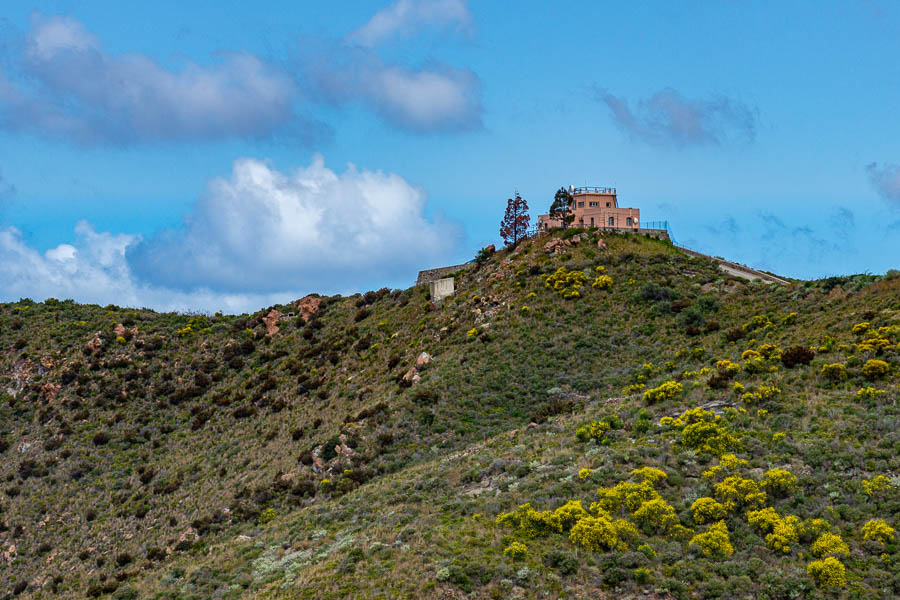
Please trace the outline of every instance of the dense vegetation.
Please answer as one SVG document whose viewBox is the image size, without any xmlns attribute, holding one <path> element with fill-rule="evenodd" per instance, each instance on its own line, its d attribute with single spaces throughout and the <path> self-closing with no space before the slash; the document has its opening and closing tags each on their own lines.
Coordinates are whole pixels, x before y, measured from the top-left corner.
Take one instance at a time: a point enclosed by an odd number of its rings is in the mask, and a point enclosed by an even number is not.
<svg viewBox="0 0 900 600">
<path fill-rule="evenodd" d="M 424 287 L 320 299 L 315 315 L 288 304 L 241 316 L 168 314 L 51 300 L 0 305 L 0 598 L 415 598 L 419 597 L 550 598 L 888 598 L 900 595 L 900 560 L 895 532 L 900 506 L 900 410 L 897 406 L 900 344 L 900 277 L 856 276 L 778 286 L 729 278 L 710 261 L 686 257 L 667 243 L 630 235 L 604 235 L 608 250 L 597 246 L 598 233 L 565 230 L 570 245 L 545 253 L 546 237 L 527 241 L 456 274 L 457 294 L 435 307 Z"/>
</svg>

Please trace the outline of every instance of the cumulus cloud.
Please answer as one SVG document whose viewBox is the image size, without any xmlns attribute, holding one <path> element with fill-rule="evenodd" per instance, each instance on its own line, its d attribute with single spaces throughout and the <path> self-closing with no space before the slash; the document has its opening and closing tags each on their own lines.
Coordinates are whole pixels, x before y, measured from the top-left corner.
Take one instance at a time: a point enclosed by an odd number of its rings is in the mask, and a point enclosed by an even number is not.
<svg viewBox="0 0 900 600">
<path fill-rule="evenodd" d="M 255 138 L 277 134 L 311 140 L 324 133 L 323 126 L 296 113 L 297 90 L 292 77 L 250 53 L 223 53 L 214 64 L 204 67 L 187 60 L 178 71 L 165 68 L 147 56 L 139 54 L 114 55 L 104 50 L 99 40 L 78 21 L 70 18 L 36 16 L 22 48 L 18 63 L 19 78 L 0 73 L 0 129 L 37 134 L 89 144 L 221 139 L 234 137 Z"/>
<path fill-rule="evenodd" d="M 111 304 L 132 307 L 148 307 L 163 311 L 182 311 L 238 313 L 255 311 L 262 307 L 290 301 L 304 295 L 299 291 L 284 291 L 269 293 L 223 293 L 201 288 L 183 291 L 150 285 L 137 279 L 128 265 L 125 254 L 127 248 L 139 240 L 138 236 L 123 234 L 97 233 L 88 222 L 80 222 L 76 227 L 76 242 L 72 244 L 61 244 L 42 253 L 26 244 L 20 232 L 14 227 L 0 228 L 0 301 L 13 301 L 26 297 L 41 301 L 51 297 L 59 299 L 70 298 L 82 303 Z"/>
<path fill-rule="evenodd" d="M 466 0 L 395 0 L 392 4 L 376 12 L 367 23 L 347 36 L 349 42 L 367 47 L 374 46 L 396 36 L 412 34 L 425 27 L 454 27 L 459 31 L 466 32 L 471 31 L 473 19 Z"/>
<path fill-rule="evenodd" d="M 595 96 L 608 107 L 616 124 L 630 135 L 651 144 L 680 146 L 719 145 L 735 141 L 751 141 L 755 139 L 758 122 L 758 111 L 739 101 L 720 95 L 705 99 L 687 99 L 673 88 L 664 88 L 646 99 L 638 101 L 633 111 L 627 100 L 598 88 Z"/>
<path fill-rule="evenodd" d="M 900 165 L 890 164 L 869 163 L 866 167 L 866 172 L 870 182 L 873 187 L 880 196 L 889 201 L 900 204 Z"/>
<path fill-rule="evenodd" d="M 335 105 L 357 102 L 371 109 L 387 121 L 399 127 L 419 133 L 432 132 L 461 131 L 480 128 L 482 124 L 481 86 L 478 77 L 469 69 L 460 69 L 438 63 L 431 63 L 418 69 L 387 63 L 371 52 L 356 48 L 343 47 L 329 49 L 305 60 L 306 83 L 322 101 Z M 326 52 L 330 59 L 320 58 Z"/>
<path fill-rule="evenodd" d="M 409 285 L 418 269 L 443 264 L 457 245 L 458 233 L 454 225 L 424 218 L 425 194 L 399 176 L 349 167 L 342 175 L 325 168 L 324 160 L 318 155 L 309 166 L 282 174 L 263 161 L 247 158 L 236 160 L 230 177 L 213 180 L 181 229 L 166 231 L 147 239 L 133 234 L 98 232 L 84 220 L 75 228 L 75 240 L 42 252 L 28 245 L 15 227 L 0 227 L 0 302 L 26 297 L 40 300 L 51 297 L 91 303 L 154 308 L 158 310 L 248 312 L 273 304 L 287 302 L 309 293 L 350 293 L 376 287 Z"/>
<path fill-rule="evenodd" d="M 398 175 L 358 169 L 351 165 L 340 175 L 325 167 L 323 158 L 319 155 L 309 165 L 284 174 L 263 161 L 245 157 L 234 162 L 232 176 L 214 180 L 185 221 L 184 229 L 163 232 L 128 248 L 127 259 L 138 276 L 154 285 L 184 290 L 202 287 L 225 292 L 273 292 L 286 288 L 314 290 L 357 289 L 368 282 L 409 281 L 419 267 L 444 261 L 456 243 L 456 230 L 450 225 L 428 221 L 424 216 L 425 194 Z"/>
</svg>

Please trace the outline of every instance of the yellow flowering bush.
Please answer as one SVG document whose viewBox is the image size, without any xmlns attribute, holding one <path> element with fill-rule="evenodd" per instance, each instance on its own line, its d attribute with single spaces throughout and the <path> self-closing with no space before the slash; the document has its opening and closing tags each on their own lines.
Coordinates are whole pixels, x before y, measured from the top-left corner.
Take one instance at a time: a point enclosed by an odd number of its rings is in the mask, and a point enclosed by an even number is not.
<svg viewBox="0 0 900 600">
<path fill-rule="evenodd" d="M 579 500 L 572 500 L 554 510 L 538 511 L 531 507 L 530 503 L 520 505 L 515 512 L 500 513 L 496 520 L 497 524 L 516 527 L 524 537 L 533 538 L 552 532 L 563 533 L 573 526 L 578 520 L 589 515 Z"/>
<path fill-rule="evenodd" d="M 850 551 L 848 545 L 844 542 L 840 536 L 829 533 L 823 533 L 812 545 L 811 550 L 813 555 L 817 557 L 821 557 L 829 555 L 849 555 Z"/>
<path fill-rule="evenodd" d="M 579 520 L 570 531 L 569 538 L 573 543 L 589 550 L 600 551 L 617 549 L 625 545 L 619 538 L 618 532 L 612 521 L 605 516 L 593 517 L 589 516 Z"/>
<path fill-rule="evenodd" d="M 763 358 L 773 360 L 777 360 L 781 358 L 782 354 L 782 349 L 775 345 L 771 344 L 761 344 L 757 349 L 759 353 Z"/>
<path fill-rule="evenodd" d="M 791 551 L 791 543 L 799 542 L 800 530 L 800 521 L 798 517 L 794 516 L 781 517 L 773 508 L 769 507 L 763 509 L 747 512 L 748 523 L 761 532 L 766 534 L 765 538 L 767 546 L 772 549 L 788 555 Z"/>
<path fill-rule="evenodd" d="M 759 485 L 755 481 L 737 476 L 729 476 L 714 486 L 714 494 L 717 499 L 724 504 L 729 511 L 733 510 L 739 506 L 745 506 L 749 508 L 754 508 L 763 506 L 766 502 L 767 498 L 766 493 L 760 489 Z"/>
<path fill-rule="evenodd" d="M 730 450 L 734 450 L 740 448 L 740 442 L 726 427 L 707 421 L 703 421 L 684 426 L 681 443 L 686 447 L 717 456 L 720 456 Z"/>
<path fill-rule="evenodd" d="M 564 298 L 576 298 L 580 297 L 579 289 L 584 286 L 587 281 L 587 276 L 583 271 L 577 270 L 570 270 L 563 266 L 561 266 L 552 274 L 546 277 L 545 282 L 545 287 L 552 289 Z"/>
<path fill-rule="evenodd" d="M 601 441 L 606 432 L 610 429 L 610 424 L 605 421 L 594 421 L 576 429 L 576 437 L 579 441 L 586 442 L 590 440 Z"/>
<path fill-rule="evenodd" d="M 730 541 L 728 529 L 724 521 L 720 520 L 712 525 L 704 532 L 696 535 L 692 537 L 689 543 L 689 547 L 697 547 L 703 555 L 709 557 L 726 558 L 730 556 L 734 553 L 734 549 Z"/>
<path fill-rule="evenodd" d="M 870 379 L 877 379 L 886 376 L 890 371 L 890 366 L 886 361 L 872 359 L 865 362 L 862 371 L 864 376 Z"/>
<path fill-rule="evenodd" d="M 864 540 L 871 540 L 886 544 L 894 540 L 895 536 L 895 530 L 887 524 L 886 520 L 880 519 L 872 519 L 863 525 L 862 530 Z"/>
<path fill-rule="evenodd" d="M 647 466 L 645 466 L 631 471 L 632 476 L 640 477 L 644 481 L 654 484 L 659 481 L 667 478 L 667 474 L 660 469 Z"/>
<path fill-rule="evenodd" d="M 610 488 L 602 488 L 598 490 L 599 499 L 590 506 L 591 512 L 604 511 L 612 512 L 624 507 L 631 512 L 636 511 L 643 503 L 660 497 L 651 482 L 645 480 L 641 483 L 621 482 Z"/>
<path fill-rule="evenodd" d="M 583 480 L 589 477 L 593 474 L 593 470 L 588 468 L 584 468 L 579 471 L 578 474 L 579 479 Z"/>
<path fill-rule="evenodd" d="M 739 373 L 741 369 L 740 365 L 729 360 L 721 360 L 716 362 L 716 368 L 719 373 L 726 376 L 731 377 Z"/>
<path fill-rule="evenodd" d="M 503 554 L 515 560 L 521 559 L 525 557 L 527 553 L 527 546 L 523 543 L 518 541 L 514 541 L 508 547 L 503 550 Z"/>
<path fill-rule="evenodd" d="M 757 351 L 753 349 L 746 349 L 741 355 L 741 360 L 747 361 L 748 360 L 758 359 L 761 358 L 761 354 Z"/>
<path fill-rule="evenodd" d="M 668 381 L 655 388 L 648 389 L 644 393 L 644 400 L 650 403 L 656 403 L 674 398 L 684 392 L 681 383 L 673 381 Z"/>
<path fill-rule="evenodd" d="M 785 469 L 771 469 L 765 473 L 761 486 L 766 491 L 777 497 L 784 497 L 797 490 L 797 477 Z"/>
<path fill-rule="evenodd" d="M 666 531 L 678 524 L 678 520 L 674 508 L 661 497 L 658 497 L 641 504 L 633 514 L 633 518 L 638 524 L 647 529 L 661 531 Z"/>
<path fill-rule="evenodd" d="M 841 587 L 847 584 L 845 567 L 836 557 L 826 557 L 825 559 L 813 561 L 807 566 L 807 574 L 820 586 Z"/>
<path fill-rule="evenodd" d="M 724 519 L 727 515 L 727 508 L 722 504 L 713 498 L 707 497 L 700 497 L 691 504 L 691 509 L 694 521 L 699 524 L 703 524 Z"/>
<path fill-rule="evenodd" d="M 886 391 L 882 389 L 877 389 L 871 386 L 867 386 L 867 387 L 859 389 L 856 394 L 858 399 L 862 400 L 865 399 L 874 399 L 878 396 L 886 393 Z"/>
<path fill-rule="evenodd" d="M 862 484 L 865 495 L 871 497 L 876 495 L 880 495 L 888 491 L 894 487 L 888 477 L 884 475 L 878 475 L 870 480 L 863 480 Z"/>
<path fill-rule="evenodd" d="M 864 334 L 869 331 L 871 325 L 870 322 L 862 322 L 854 325 L 851 329 L 852 334 L 860 335 Z"/>
<path fill-rule="evenodd" d="M 598 275 L 594 280 L 591 287 L 603 290 L 607 289 L 612 286 L 613 282 L 612 278 L 607 275 Z"/>
</svg>

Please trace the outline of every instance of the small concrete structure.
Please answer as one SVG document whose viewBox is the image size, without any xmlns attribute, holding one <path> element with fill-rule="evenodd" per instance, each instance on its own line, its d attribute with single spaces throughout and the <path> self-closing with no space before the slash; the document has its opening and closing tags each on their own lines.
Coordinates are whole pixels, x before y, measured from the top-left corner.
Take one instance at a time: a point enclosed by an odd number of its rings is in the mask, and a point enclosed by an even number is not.
<svg viewBox="0 0 900 600">
<path fill-rule="evenodd" d="M 454 265 L 419 271 L 416 281 L 416 285 L 422 285 L 442 278 L 450 274 L 455 273 L 464 269 L 468 269 L 472 267 L 474 262 L 464 263 L 465 264 Z"/>
<path fill-rule="evenodd" d="M 443 299 L 454 294 L 455 288 L 454 278 L 450 277 L 436 280 L 429 282 L 430 293 L 432 302 L 436 304 L 441 303 Z"/>
</svg>

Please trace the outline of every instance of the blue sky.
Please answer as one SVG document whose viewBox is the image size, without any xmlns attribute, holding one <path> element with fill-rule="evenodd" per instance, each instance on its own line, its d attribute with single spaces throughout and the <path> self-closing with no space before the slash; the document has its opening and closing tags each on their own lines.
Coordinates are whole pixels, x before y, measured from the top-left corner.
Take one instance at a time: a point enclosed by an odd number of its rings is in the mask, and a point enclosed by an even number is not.
<svg viewBox="0 0 900 600">
<path fill-rule="evenodd" d="M 897 268 L 900 237 L 900 65 L 900 8 L 878 1 L 749 3 L 518 2 L 512 11 L 508 3 L 455 0 L 397 0 L 390 2 L 295 3 L 203 2 L 182 3 L 32 2 L 0 11 L 0 300 L 52 297 L 180 310 L 247 311 L 314 292 L 341 293 L 410 285 L 416 270 L 470 259 L 481 245 L 495 241 L 506 199 L 518 189 L 536 215 L 547 210 L 555 189 L 567 184 L 616 185 L 621 205 L 641 207 L 643 220 L 666 219 L 683 245 L 793 277 L 808 278 Z"/>
</svg>

